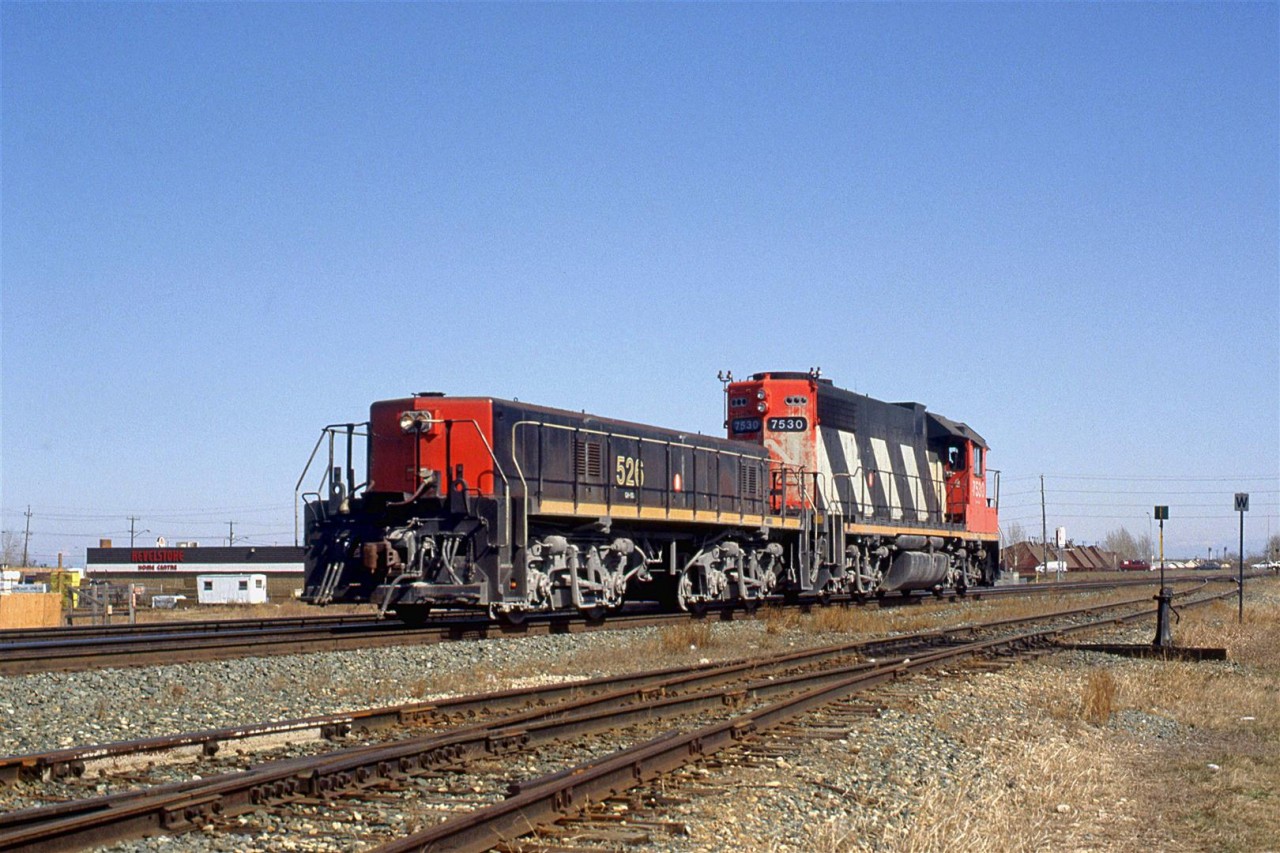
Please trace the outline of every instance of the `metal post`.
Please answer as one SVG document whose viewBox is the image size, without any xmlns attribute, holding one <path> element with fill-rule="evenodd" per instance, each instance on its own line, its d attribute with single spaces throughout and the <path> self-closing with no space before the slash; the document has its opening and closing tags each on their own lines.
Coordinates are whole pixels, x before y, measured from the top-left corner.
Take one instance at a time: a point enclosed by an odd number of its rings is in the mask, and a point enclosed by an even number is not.
<svg viewBox="0 0 1280 853">
<path fill-rule="evenodd" d="M 1249 508 L 1249 493 L 1236 493 L 1234 500 L 1235 509 L 1240 513 L 1240 525 L 1239 554 L 1240 560 L 1238 572 L 1238 594 L 1239 606 L 1238 621 L 1243 624 L 1244 563 L 1244 552 L 1243 548 L 1244 532 L 1244 514 Z"/>
<path fill-rule="evenodd" d="M 1159 543 L 1160 558 L 1161 586 L 1162 591 L 1165 586 L 1165 562 L 1163 544 L 1163 533 L 1164 519 L 1162 518 L 1159 526 L 1160 530 Z"/>
<path fill-rule="evenodd" d="M 1239 599 L 1238 622 L 1243 624 L 1243 603 L 1244 581 L 1244 553 L 1243 549 L 1244 529 L 1244 510 L 1240 510 L 1240 529 L 1239 550 L 1240 560 L 1238 573 Z"/>
<path fill-rule="evenodd" d="M 1042 510 L 1042 540 L 1041 561 L 1043 565 L 1044 573 L 1047 577 L 1048 572 L 1047 559 L 1048 554 L 1047 539 L 1047 520 L 1045 502 L 1044 479 L 1044 475 L 1040 475 L 1040 486 Z"/>
<path fill-rule="evenodd" d="M 1147 517 L 1147 546 L 1148 548 L 1157 543 L 1151 541 L 1151 512 L 1148 512 Z M 1145 561 L 1148 558 L 1155 558 L 1156 555 L 1148 551 L 1142 555 Z M 1148 570 L 1151 564 L 1147 564 Z"/>
</svg>

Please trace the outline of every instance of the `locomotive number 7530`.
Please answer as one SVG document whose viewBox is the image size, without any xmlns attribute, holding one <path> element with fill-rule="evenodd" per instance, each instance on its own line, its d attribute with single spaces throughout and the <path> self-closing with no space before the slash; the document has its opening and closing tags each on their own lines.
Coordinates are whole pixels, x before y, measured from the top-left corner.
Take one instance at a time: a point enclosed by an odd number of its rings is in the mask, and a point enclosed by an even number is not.
<svg viewBox="0 0 1280 853">
<path fill-rule="evenodd" d="M 644 470 L 643 461 L 630 456 L 618 455 L 616 459 L 615 470 L 615 483 L 620 486 L 639 487 L 644 486 Z"/>
<path fill-rule="evenodd" d="M 768 419 L 767 428 L 773 432 L 788 431 L 802 432 L 808 429 L 807 419 L 803 417 L 775 417 Z"/>
</svg>

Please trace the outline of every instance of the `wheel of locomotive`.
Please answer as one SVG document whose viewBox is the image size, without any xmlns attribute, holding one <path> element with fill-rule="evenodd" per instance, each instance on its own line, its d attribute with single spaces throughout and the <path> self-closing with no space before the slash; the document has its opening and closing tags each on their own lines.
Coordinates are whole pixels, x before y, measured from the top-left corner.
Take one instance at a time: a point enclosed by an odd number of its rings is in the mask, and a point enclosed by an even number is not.
<svg viewBox="0 0 1280 853">
<path fill-rule="evenodd" d="M 490 619 L 507 625 L 514 626 L 523 625 L 526 620 L 527 615 L 527 611 L 523 610 L 500 610 L 495 606 L 491 606 L 489 612 Z"/>
<path fill-rule="evenodd" d="M 395 616 L 407 625 L 413 627 L 423 627 L 428 620 L 429 613 L 431 608 L 430 605 L 403 605 L 394 610 Z"/>
</svg>

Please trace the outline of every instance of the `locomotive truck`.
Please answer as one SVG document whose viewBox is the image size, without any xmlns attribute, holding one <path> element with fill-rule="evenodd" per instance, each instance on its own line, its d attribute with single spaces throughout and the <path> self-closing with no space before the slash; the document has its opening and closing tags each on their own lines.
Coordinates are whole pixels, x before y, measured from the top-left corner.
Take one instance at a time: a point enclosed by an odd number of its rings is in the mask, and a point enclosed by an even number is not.
<svg viewBox="0 0 1280 853">
<path fill-rule="evenodd" d="M 724 377 L 725 439 L 492 397 L 454 397 L 432 392 L 372 403 L 368 422 L 331 425 L 323 430 L 311 460 L 327 442 L 328 463 L 316 490 L 304 494 L 306 565 L 303 599 L 309 603 L 370 602 L 408 622 L 421 622 L 432 609 L 480 609 L 508 622 L 541 611 L 577 610 L 598 618 L 630 601 L 648 601 L 695 612 L 714 604 L 753 608 L 766 597 L 874 596 L 893 591 L 976 587 L 994 582 L 998 556 L 998 472 L 987 471 L 987 444 L 971 427 L 933 413 L 918 403 L 888 403 L 836 387 L 816 371 L 756 373 L 743 382 Z M 357 442 L 364 442 L 364 478 L 356 482 Z"/>
</svg>

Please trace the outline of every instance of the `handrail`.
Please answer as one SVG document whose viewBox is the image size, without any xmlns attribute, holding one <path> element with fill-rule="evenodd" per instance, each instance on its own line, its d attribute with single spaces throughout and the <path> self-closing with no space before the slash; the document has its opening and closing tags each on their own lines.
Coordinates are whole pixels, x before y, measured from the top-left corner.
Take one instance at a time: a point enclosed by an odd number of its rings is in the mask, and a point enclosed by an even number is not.
<svg viewBox="0 0 1280 853">
<path fill-rule="evenodd" d="M 370 421 L 355 423 L 337 423 L 324 426 L 295 485 L 294 498 L 295 547 L 300 544 L 299 513 L 299 494 L 303 483 L 326 436 L 328 436 L 332 445 L 334 431 L 340 429 L 346 431 L 348 427 L 370 427 Z M 367 439 L 370 435 L 369 431 L 357 432 L 352 431 L 352 435 L 359 435 Z M 322 484 L 332 475 L 331 467 L 326 469 Z"/>
<path fill-rule="evenodd" d="M 462 419 L 454 418 L 427 418 L 420 422 L 429 424 L 442 423 L 447 425 L 458 424 L 467 424 L 474 427 L 490 458 L 496 473 L 502 480 L 504 501 L 510 490 L 510 482 L 483 430 L 475 419 L 466 418 Z M 508 512 L 504 512 L 504 526 L 503 533 L 506 539 L 497 543 L 499 547 L 512 544 L 511 529 L 511 520 Z M 446 472 L 447 477 L 452 478 L 452 472 Z"/>
<path fill-rule="evenodd" d="M 617 432 L 551 423 L 534 419 L 525 419 L 513 423 L 511 429 L 511 441 L 512 457 L 516 473 L 522 486 L 524 515 L 528 518 L 528 485 L 516 449 L 516 432 L 518 428 L 533 426 L 543 428 L 556 429 L 577 434 L 584 434 L 635 441 L 668 448 L 677 447 L 717 453 L 717 459 L 721 454 L 752 461 L 766 461 L 755 455 L 692 443 L 660 439 Z M 693 493 L 694 514 L 697 512 L 696 467 L 695 462 L 695 489 Z M 758 501 L 765 505 L 762 510 L 767 508 L 767 500 Z M 741 508 L 740 501 L 740 515 L 746 514 Z"/>
</svg>

